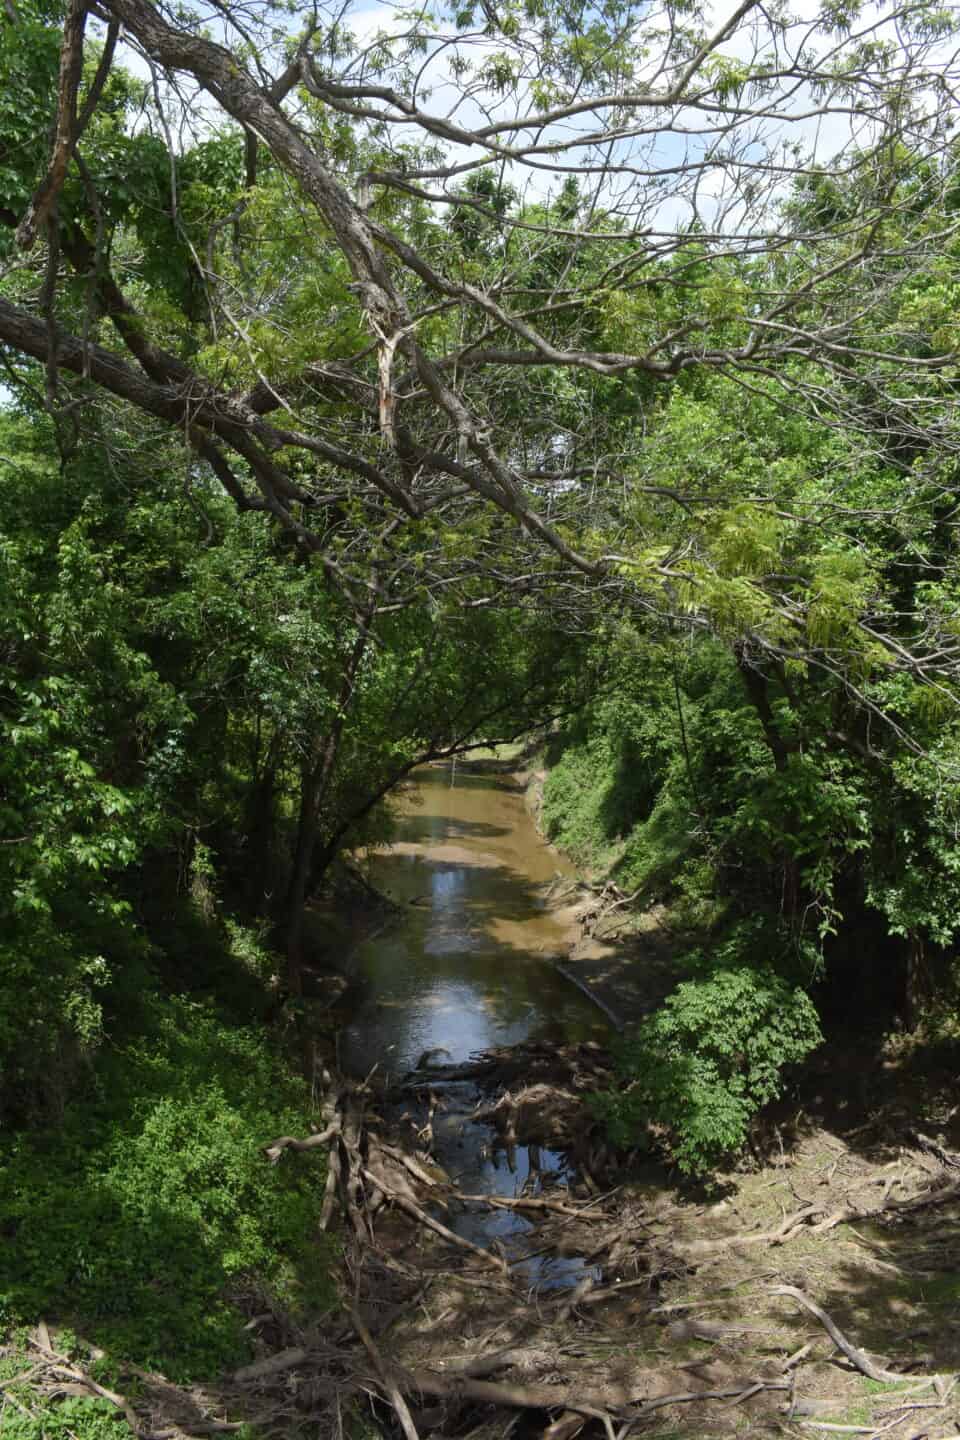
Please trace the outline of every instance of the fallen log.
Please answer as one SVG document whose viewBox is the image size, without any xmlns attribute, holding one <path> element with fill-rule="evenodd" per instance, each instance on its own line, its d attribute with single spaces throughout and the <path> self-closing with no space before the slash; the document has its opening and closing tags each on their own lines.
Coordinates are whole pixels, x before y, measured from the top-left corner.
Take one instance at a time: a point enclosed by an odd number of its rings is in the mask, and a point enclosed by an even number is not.
<svg viewBox="0 0 960 1440">
<path fill-rule="evenodd" d="M 272 1163 L 277 1163 L 283 1150 L 290 1149 L 301 1152 L 328 1145 L 340 1131 L 340 1119 L 338 1116 L 325 1130 L 300 1139 L 290 1136 L 282 1136 L 262 1147 L 264 1153 Z"/>
<path fill-rule="evenodd" d="M 464 1237 L 458 1235 L 433 1217 L 406 1196 L 398 1192 L 388 1192 L 388 1199 L 422 1225 L 439 1235 L 449 1243 L 474 1255 L 506 1276 L 509 1272 L 506 1262 L 500 1257 L 474 1244 Z M 365 1166 L 361 1172 L 364 1179 L 375 1185 L 382 1183 Z"/>
<path fill-rule="evenodd" d="M 471 1378 L 447 1378 L 430 1371 L 417 1369 L 408 1373 L 410 1387 L 419 1393 L 449 1399 L 470 1400 L 515 1409 L 551 1410 L 556 1409 L 570 1411 L 602 1421 L 612 1413 L 600 1397 L 574 1397 L 566 1386 L 506 1384 Z"/>
<path fill-rule="evenodd" d="M 233 1375 L 234 1381 L 243 1384 L 272 1377 L 303 1364 L 307 1358 L 308 1352 L 300 1347 L 292 1347 L 236 1370 Z"/>
<path fill-rule="evenodd" d="M 371 1358 L 379 1380 L 385 1394 L 392 1406 L 407 1440 L 420 1440 L 409 1409 L 397 1384 L 393 1378 L 361 1317 L 354 1305 L 350 1312 L 353 1326 Z"/>
<path fill-rule="evenodd" d="M 324 1194 L 319 1221 L 319 1228 L 321 1232 L 326 1231 L 332 1219 L 336 1207 L 340 1178 L 340 1160 L 337 1146 L 333 1146 L 328 1156 L 328 1171 Z"/>
<path fill-rule="evenodd" d="M 441 1182 L 429 1173 L 417 1158 L 400 1149 L 379 1140 L 376 1147 L 383 1153 L 405 1167 L 421 1183 L 428 1187 L 437 1187 Z"/>
<path fill-rule="evenodd" d="M 497 1059 L 492 1058 L 456 1064 L 431 1066 L 419 1079 L 416 1071 L 410 1072 L 395 1086 L 391 1086 L 391 1091 L 397 1093 L 407 1093 L 420 1091 L 436 1084 L 485 1078 L 495 1072 L 501 1062 Z"/>
<path fill-rule="evenodd" d="M 473 1379 L 486 1378 L 499 1370 L 536 1364 L 546 1370 L 556 1365 L 556 1353 L 532 1348 L 521 1348 L 513 1347 L 472 1357 L 458 1357 L 443 1363 L 443 1375 L 462 1376 Z"/>
<path fill-rule="evenodd" d="M 753 1379 L 716 1390 L 690 1391 L 654 1397 L 639 1403 L 639 1413 L 632 1419 L 635 1423 L 654 1411 L 675 1404 L 684 1404 L 713 1399 L 724 1400 L 739 1403 L 762 1391 L 788 1391 L 792 1389 L 792 1381 L 764 1379 Z"/>
<path fill-rule="evenodd" d="M 466 1203 L 481 1204 L 494 1208 L 498 1208 L 545 1213 L 554 1213 L 571 1218 L 589 1220 L 609 1220 L 610 1216 L 607 1212 L 586 1206 L 580 1209 L 564 1202 L 538 1197 L 508 1197 L 485 1194 L 474 1195 L 461 1192 L 454 1192 L 452 1198 Z"/>
<path fill-rule="evenodd" d="M 849 1341 L 830 1316 L 807 1295 L 797 1287 L 782 1285 L 769 1288 L 768 1294 L 789 1297 L 816 1318 L 836 1345 L 856 1369 L 870 1379 L 882 1383 L 902 1383 L 905 1377 L 900 1373 L 889 1371 L 878 1365 Z"/>
</svg>

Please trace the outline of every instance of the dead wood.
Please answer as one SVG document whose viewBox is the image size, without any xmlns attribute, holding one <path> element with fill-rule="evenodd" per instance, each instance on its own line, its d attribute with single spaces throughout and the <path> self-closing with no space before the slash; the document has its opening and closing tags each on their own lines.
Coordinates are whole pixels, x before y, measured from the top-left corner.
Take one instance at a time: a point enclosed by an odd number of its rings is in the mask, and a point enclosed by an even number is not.
<svg viewBox="0 0 960 1440">
<path fill-rule="evenodd" d="M 414 1073 L 428 1069 L 432 1070 L 435 1068 L 432 1063 L 433 1056 L 445 1055 L 449 1057 L 451 1053 L 446 1047 L 441 1046 L 426 1050 L 419 1057 L 414 1067 Z"/>
<path fill-rule="evenodd" d="M 695 1241 L 683 1247 L 683 1251 L 693 1257 L 710 1254 L 735 1246 L 762 1244 L 775 1246 L 787 1243 L 801 1233 L 817 1235 L 824 1234 L 841 1224 L 873 1219 L 886 1214 L 893 1216 L 935 1206 L 960 1198 L 960 1181 L 903 1200 L 885 1199 L 877 1205 L 865 1207 L 845 1206 L 824 1215 L 825 1206 L 821 1203 L 809 1204 L 785 1217 L 779 1226 L 771 1230 L 733 1234 L 713 1240 Z M 816 1216 L 825 1216 L 811 1224 Z"/>
<path fill-rule="evenodd" d="M 371 1147 L 371 1152 L 361 1173 L 368 1186 L 372 1182 L 375 1188 L 367 1196 L 367 1209 L 372 1215 L 376 1196 L 378 1206 L 387 1203 L 397 1203 L 401 1196 L 421 1210 L 420 1198 L 410 1183 L 409 1175 L 398 1163 Z M 447 1199 L 434 1188 L 429 1195 L 429 1203 L 448 1209 Z"/>
<path fill-rule="evenodd" d="M 761 1244 L 779 1245 L 788 1242 L 804 1225 L 805 1221 L 817 1214 L 822 1214 L 823 1205 L 810 1204 L 786 1216 L 778 1227 L 771 1230 L 732 1234 L 714 1240 L 696 1241 L 685 1247 L 688 1253 L 695 1255 L 708 1254 L 733 1246 Z"/>
<path fill-rule="evenodd" d="M 340 1132 L 340 1118 L 338 1117 L 324 1130 L 301 1139 L 290 1136 L 281 1136 L 262 1148 L 272 1163 L 277 1163 L 284 1149 L 291 1149 L 300 1152 L 322 1147 L 328 1144 Z"/>
<path fill-rule="evenodd" d="M 515 1368 L 528 1369 L 537 1368 L 548 1370 L 556 1365 L 556 1352 L 532 1348 L 508 1348 L 472 1357 L 457 1357 L 443 1363 L 443 1375 L 462 1376 L 475 1379 L 485 1378 L 501 1370 Z"/>
<path fill-rule="evenodd" d="M 389 1194 L 390 1201 L 404 1211 L 420 1224 L 438 1234 L 448 1242 L 474 1255 L 503 1274 L 509 1273 L 506 1262 L 501 1258 L 475 1245 L 464 1237 L 458 1235 L 431 1216 L 407 1196 L 398 1192 Z M 366 1178 L 376 1185 L 378 1179 L 364 1168 L 361 1173 Z"/>
<path fill-rule="evenodd" d="M 299 1347 L 293 1347 L 236 1370 L 233 1375 L 234 1382 L 242 1383 L 263 1380 L 277 1375 L 303 1364 L 306 1360 L 309 1352 Z"/>
<path fill-rule="evenodd" d="M 387 1144 L 382 1141 L 377 1141 L 377 1148 L 392 1159 L 406 1168 L 420 1183 L 430 1187 L 436 1187 L 440 1182 L 426 1170 L 424 1166 L 417 1158 L 400 1149 Z"/>
<path fill-rule="evenodd" d="M 916 1130 L 908 1131 L 909 1137 L 919 1149 L 932 1156 L 936 1159 L 946 1168 L 960 1168 L 960 1154 L 948 1151 L 936 1141 Z"/>
<path fill-rule="evenodd" d="M 44 1358 L 48 1365 L 48 1370 L 58 1376 L 66 1378 L 81 1386 L 88 1393 L 107 1400 L 121 1411 L 134 1435 L 142 1434 L 141 1423 L 128 1399 L 123 1395 L 100 1384 L 67 1357 L 61 1354 L 52 1347 L 46 1325 L 41 1322 L 36 1335 L 31 1337 L 30 1343 Z"/>
<path fill-rule="evenodd" d="M 625 1437 L 647 1417 L 671 1405 L 742 1405 L 766 1391 L 793 1393 L 802 1362 L 812 1349 L 812 1341 L 761 1374 L 730 1380 L 724 1367 L 697 1378 L 677 1375 L 676 1393 L 641 1398 L 652 1387 L 635 1372 L 624 1386 L 613 1360 L 559 1362 L 561 1328 L 576 1310 L 590 1356 L 613 1344 L 612 1328 L 668 1322 L 648 1313 L 655 1299 L 657 1279 L 695 1269 L 697 1257 L 740 1245 L 781 1245 L 801 1233 L 820 1233 L 848 1218 L 901 1213 L 960 1195 L 960 1181 L 907 1200 L 890 1201 L 888 1188 L 869 1209 L 837 1208 L 837 1194 L 820 1204 L 795 1191 L 798 1207 L 771 1228 L 682 1245 L 678 1257 L 651 1225 L 655 1213 L 638 1202 L 632 1210 L 621 1196 L 598 1193 L 578 1203 L 564 1193 L 511 1196 L 456 1191 L 419 1148 L 380 1138 L 364 1086 L 343 1086 L 324 1101 L 321 1131 L 303 1139 L 281 1135 L 263 1151 L 276 1164 L 285 1149 L 297 1152 L 328 1146 L 329 1170 L 320 1223 L 328 1224 L 335 1209 L 341 1210 L 348 1230 L 352 1328 L 342 1334 L 329 1358 L 299 1347 L 237 1372 L 235 1382 L 267 1396 L 279 1415 L 292 1393 L 311 1395 L 316 1417 L 345 1394 L 374 1393 L 392 1408 L 405 1440 L 425 1429 L 444 1434 L 443 1416 L 424 1422 L 413 1397 L 423 1395 L 428 1416 L 439 1403 L 461 1429 L 473 1406 L 492 1406 L 481 1428 L 483 1435 L 504 1434 L 521 1414 L 542 1410 L 554 1417 L 542 1440 L 571 1440 L 588 1421 L 614 1437 Z M 590 1157 L 593 1136 L 581 1097 L 600 1059 L 573 1052 L 561 1062 L 532 1046 L 532 1065 L 519 1083 L 476 1108 L 469 1118 L 491 1123 L 503 1137 L 528 1143 L 561 1133 L 576 1136 L 576 1152 Z M 538 1226 L 533 1254 L 569 1253 L 612 1268 L 627 1259 L 629 1278 L 602 1285 L 592 1273 L 568 1290 L 538 1297 L 535 1312 L 513 1280 L 506 1257 L 471 1241 L 437 1218 L 437 1207 L 450 1202 L 525 1215 Z M 460 1355 L 434 1367 L 424 1360 L 424 1329 L 438 1332 L 472 1312 L 469 1286 L 496 1287 L 506 1299 L 491 1303 L 492 1326 Z M 427 1266 L 406 1265 L 389 1249 L 403 1220 L 378 1222 L 379 1242 L 373 1241 L 373 1215 L 387 1206 L 459 1253 L 461 1267 L 430 1248 Z M 803 1292 L 781 1285 L 765 1293 L 787 1297 L 812 1313 L 831 1339 L 863 1375 L 886 1382 L 902 1380 L 861 1353 Z M 736 1323 L 715 1324 L 686 1315 L 667 1327 L 671 1339 L 733 1341 L 757 1331 Z M 432 1111 L 438 1107 L 436 1084 L 452 1071 L 509 1075 L 505 1056 L 491 1053 L 464 1067 L 437 1067 L 415 1088 Z M 382 1316 L 411 1316 L 423 1305 L 427 1327 L 416 1321 L 404 1339 L 404 1369 L 378 1348 Z M 363 1345 L 372 1368 L 357 1370 L 358 1343 Z M 590 1308 L 619 1301 L 620 1308 L 587 1315 Z M 691 1302 L 655 1308 L 689 1310 Z M 563 1114 L 545 1117 L 554 1102 Z"/>
<path fill-rule="evenodd" d="M 645 1223 L 632 1213 L 626 1221 L 617 1226 L 588 1251 L 584 1253 L 585 1264 L 593 1262 L 605 1252 L 609 1252 L 612 1262 L 616 1255 L 626 1253 L 630 1247 L 647 1240 L 646 1235 L 636 1236 L 634 1231 Z"/>
<path fill-rule="evenodd" d="M 792 1387 L 792 1381 L 764 1379 L 743 1380 L 732 1386 L 712 1390 L 690 1391 L 653 1397 L 640 1403 L 639 1412 L 633 1419 L 636 1421 L 657 1410 L 675 1404 L 686 1404 L 711 1400 L 724 1400 L 741 1402 L 762 1391 L 789 1391 Z"/>
<path fill-rule="evenodd" d="M 256 1422 L 246 1421 L 201 1421 L 191 1420 L 188 1425 L 172 1427 L 157 1430 L 153 1429 L 145 1436 L 145 1440 L 174 1440 L 174 1437 L 181 1437 L 189 1431 L 195 1434 L 216 1434 L 230 1432 L 246 1428 Z"/>
<path fill-rule="evenodd" d="M 319 1221 L 319 1228 L 321 1232 L 326 1231 L 333 1217 L 336 1205 L 340 1179 L 340 1161 L 335 1147 L 328 1154 L 328 1171 L 324 1194 Z"/>
<path fill-rule="evenodd" d="M 573 1440 L 580 1432 L 586 1423 L 586 1417 L 570 1412 L 559 1415 L 557 1420 L 551 1423 L 543 1433 L 541 1440 Z"/>
<path fill-rule="evenodd" d="M 140 1434 L 142 1427 L 130 1403 L 125 1396 L 107 1388 L 95 1381 L 87 1374 L 71 1365 L 59 1364 L 52 1367 L 55 1374 L 62 1375 L 78 1383 L 95 1396 L 108 1400 L 121 1411 L 134 1434 Z"/>
<path fill-rule="evenodd" d="M 498 1383 L 466 1377 L 448 1378 L 427 1370 L 418 1369 L 409 1373 L 409 1384 L 419 1393 L 455 1400 L 469 1400 L 515 1409 L 549 1410 L 556 1409 L 572 1411 L 591 1418 L 602 1419 L 611 1413 L 602 1397 L 584 1396 L 579 1399 L 572 1395 L 568 1386 L 526 1385 Z"/>
<path fill-rule="evenodd" d="M 579 1208 L 560 1201 L 539 1197 L 507 1197 L 485 1194 L 476 1195 L 459 1192 L 454 1192 L 452 1197 L 465 1203 L 482 1204 L 494 1208 L 521 1210 L 543 1213 L 554 1213 L 575 1219 L 590 1220 L 607 1220 L 611 1218 L 608 1212 L 586 1206 Z"/>
<path fill-rule="evenodd" d="M 716 1342 L 750 1334 L 761 1335 L 770 1335 L 770 1330 L 733 1323 L 720 1323 L 689 1318 L 672 1321 L 667 1327 L 667 1332 L 672 1340 L 679 1341 L 694 1339 L 711 1342 Z"/>
<path fill-rule="evenodd" d="M 920 1209 L 938 1205 L 960 1197 L 960 1182 L 956 1182 L 905 1200 L 889 1202 L 880 1209 L 896 1213 L 907 1213 Z M 864 1213 L 860 1218 L 870 1218 L 878 1212 L 872 1211 Z"/>
<path fill-rule="evenodd" d="M 814 1347 L 814 1342 L 810 1341 L 801 1346 L 783 1361 L 780 1366 L 781 1372 L 786 1374 L 809 1355 Z"/>
<path fill-rule="evenodd" d="M 619 1297 L 622 1292 L 640 1287 L 649 1288 L 650 1284 L 650 1278 L 647 1274 L 642 1277 L 614 1283 L 593 1289 L 579 1299 L 578 1306 L 591 1306 Z"/>
<path fill-rule="evenodd" d="M 558 1309 L 556 1317 L 558 1321 L 565 1321 L 573 1311 L 587 1296 L 594 1286 L 593 1276 L 587 1275 L 579 1281 L 577 1285 L 568 1293 L 563 1304 Z"/>
<path fill-rule="evenodd" d="M 812 1227 L 810 1233 L 823 1234 L 841 1224 L 873 1219 L 886 1214 L 894 1216 L 936 1206 L 960 1198 L 960 1182 L 954 1182 L 903 1200 L 886 1200 L 877 1206 L 865 1208 L 849 1206 L 836 1210 Z"/>
<path fill-rule="evenodd" d="M 905 1377 L 900 1373 L 888 1371 L 873 1362 L 869 1357 L 850 1342 L 829 1315 L 801 1290 L 796 1287 L 783 1285 L 773 1287 L 767 1292 L 772 1295 L 782 1295 L 792 1299 L 817 1319 L 838 1348 L 862 1374 L 875 1381 L 886 1383 L 901 1383 Z"/>
<path fill-rule="evenodd" d="M 351 1319 L 355 1330 L 368 1352 L 384 1392 L 392 1405 L 404 1434 L 407 1440 L 419 1440 L 419 1435 L 404 1397 L 385 1364 L 381 1355 L 355 1305 L 351 1309 Z"/>
<path fill-rule="evenodd" d="M 404 1094 L 423 1091 L 429 1085 L 459 1081 L 468 1081 L 489 1077 L 497 1069 L 498 1061 L 492 1057 L 484 1059 L 458 1064 L 431 1066 L 427 1074 L 418 1079 L 417 1072 L 411 1072 L 396 1086 L 390 1088 L 393 1094 Z"/>
</svg>

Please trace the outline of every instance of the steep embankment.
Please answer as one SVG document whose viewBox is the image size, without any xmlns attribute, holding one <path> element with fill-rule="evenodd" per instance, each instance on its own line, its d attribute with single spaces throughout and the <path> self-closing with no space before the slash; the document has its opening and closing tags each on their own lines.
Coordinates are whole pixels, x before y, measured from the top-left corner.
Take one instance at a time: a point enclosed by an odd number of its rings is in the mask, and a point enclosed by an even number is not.
<svg viewBox="0 0 960 1440">
<path fill-rule="evenodd" d="M 576 847 L 571 853 L 550 836 L 544 821 L 544 787 L 548 774 L 541 755 L 534 755 L 530 764 L 516 771 L 517 782 L 523 786 L 526 804 L 545 842 L 555 847 L 580 873 L 574 878 L 558 879 L 548 899 L 566 915 L 569 925 L 568 945 L 556 961 L 559 970 L 594 999 L 619 1030 L 654 1010 L 680 979 L 675 954 L 688 939 L 671 926 L 665 908 L 656 905 L 640 913 L 629 905 L 630 898 L 602 871 L 592 870 L 585 858 L 598 853 Z"/>
</svg>

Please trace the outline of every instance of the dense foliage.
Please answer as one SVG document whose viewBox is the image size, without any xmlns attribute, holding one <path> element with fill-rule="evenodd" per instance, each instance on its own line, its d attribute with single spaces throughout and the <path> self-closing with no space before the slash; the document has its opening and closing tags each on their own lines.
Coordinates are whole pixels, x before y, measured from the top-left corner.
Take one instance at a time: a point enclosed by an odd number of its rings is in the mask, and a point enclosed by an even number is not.
<svg viewBox="0 0 960 1440">
<path fill-rule="evenodd" d="M 629 1080 L 628 1088 L 598 1098 L 598 1109 L 605 1118 L 612 1138 L 626 1148 L 636 1143 L 652 1120 L 666 1127 L 672 1142 L 672 1152 L 680 1170 L 702 1174 L 745 1145 L 756 1111 L 781 1094 L 783 1068 L 804 1059 L 822 1038 L 815 1008 L 803 988 L 790 984 L 767 965 L 724 962 L 731 946 L 720 947 L 705 976 L 682 982 L 665 1002 L 619 1049 L 620 1072 Z"/>
<path fill-rule="evenodd" d="M 308 821 L 315 828 L 299 899 L 302 913 L 343 846 L 382 839 L 389 825 L 385 797 L 418 760 L 486 736 L 510 735 L 562 707 L 573 658 L 547 625 L 486 610 L 466 618 L 423 608 L 386 615 L 363 646 L 341 596 L 255 517 L 240 514 L 209 491 L 194 492 L 155 433 L 114 432 L 108 446 L 94 429 L 66 460 L 58 457 L 47 417 L 27 409 L 4 416 L 0 430 L 0 710 L 3 843 L 0 847 L 0 1204 L 6 1241 L 0 1266 L 0 1322 L 65 1318 L 91 1341 L 173 1375 L 208 1373 L 237 1362 L 248 1347 L 242 1321 L 258 1299 L 308 1313 L 330 1303 L 330 1249 L 315 1236 L 325 1170 L 319 1156 L 298 1167 L 268 1165 L 261 1148 L 275 1134 L 303 1132 L 310 1117 L 308 1087 L 296 1076 L 302 1051 L 299 969 L 282 950 L 294 916 L 289 890 Z M 328 768 L 305 819 L 304 796 L 320 755 Z M 307 934 L 304 959 L 316 960 L 318 937 Z"/>
<path fill-rule="evenodd" d="M 329 1269 L 334 1250 L 317 1235 L 316 1220 L 323 1189 L 323 1163 L 291 1168 L 266 1164 L 261 1148 L 270 1138 L 302 1128 L 308 1108 L 305 1083 L 295 1078 L 261 1033 L 227 1024 L 195 1001 L 152 1001 L 140 1034 L 102 1057 L 93 1083 L 67 1107 L 58 1124 L 9 1141 L 0 1155 L 0 1198 L 7 1241 L 0 1262 L 0 1318 L 7 1323 L 31 1322 L 40 1314 L 73 1323 L 87 1341 L 175 1377 L 211 1374 L 243 1362 L 251 1350 L 244 1317 L 273 1303 L 300 1314 L 318 1313 L 334 1302 Z"/>
<path fill-rule="evenodd" d="M 687 979 L 621 1048 L 622 1092 L 597 1101 L 623 1145 L 658 1126 L 683 1169 L 703 1171 L 742 1145 L 753 1116 L 817 1042 L 838 994 L 870 998 L 884 1024 L 946 1000 L 960 916 L 957 816 L 960 570 L 957 540 L 958 187 L 951 15 L 935 5 L 824 6 L 809 20 L 746 4 L 719 25 L 688 0 L 421 7 L 386 34 L 367 13 L 319 5 L 297 35 L 272 4 L 155 6 L 143 0 L 8 0 L 0 24 L 0 1116 L 0 1209 L 14 1246 L 0 1264 L 0 1318 L 13 1323 L 56 1308 L 115 1348 L 186 1375 L 235 1361 L 242 1300 L 265 1289 L 292 1307 L 326 1304 L 325 1251 L 307 1244 L 321 1166 L 270 1172 L 256 1150 L 273 1130 L 306 1124 L 304 1000 L 317 947 L 310 906 L 351 846 L 389 836 L 391 795 L 417 765 L 487 742 L 550 730 L 547 833 L 644 904 L 663 902 L 690 943 Z M 431 111 L 430 86 L 470 100 Z"/>
<path fill-rule="evenodd" d="M 651 482 L 717 497 L 697 522 L 717 576 L 712 634 L 656 634 L 624 624 L 612 649 L 615 668 L 601 697 L 552 742 L 543 809 L 546 832 L 598 873 L 609 872 L 639 904 L 665 903 L 680 933 L 710 933 L 711 967 L 693 962 L 694 976 L 624 1052 L 623 1069 L 636 1083 L 614 1129 L 622 1138 L 626 1115 L 667 1125 L 676 1136 L 676 1154 L 687 1167 L 704 1168 L 743 1142 L 747 1118 L 779 1089 L 771 1075 L 753 1090 L 745 1058 L 732 1088 L 712 1049 L 734 966 L 744 1011 L 758 1006 L 759 1041 L 777 1069 L 803 1057 L 819 1036 L 794 987 L 803 985 L 834 1020 L 915 1025 L 924 1007 L 955 1004 L 952 957 L 960 924 L 956 790 L 960 754 L 954 691 L 925 683 L 921 669 L 898 674 L 887 647 L 912 645 L 928 625 L 926 606 L 953 617 L 958 556 L 951 516 L 956 461 L 930 448 L 916 455 L 913 472 L 924 477 L 904 501 L 904 471 L 889 435 L 865 452 L 852 436 L 778 409 L 760 392 L 735 419 L 729 385 L 682 382 L 650 423 L 645 462 Z M 819 638 L 817 653 L 805 655 L 792 640 L 773 656 L 752 635 L 744 578 L 764 572 L 805 588 L 807 630 Z M 760 473 L 773 478 L 781 515 L 743 502 Z M 836 508 L 835 524 L 808 524 L 786 508 L 811 513 L 826 493 Z M 692 521 L 675 506 L 662 517 L 664 535 L 681 544 Z M 770 964 L 789 989 L 770 1006 Z M 882 620 L 892 621 L 901 640 L 878 639 Z M 858 650 L 853 675 L 840 658 Z"/>
</svg>

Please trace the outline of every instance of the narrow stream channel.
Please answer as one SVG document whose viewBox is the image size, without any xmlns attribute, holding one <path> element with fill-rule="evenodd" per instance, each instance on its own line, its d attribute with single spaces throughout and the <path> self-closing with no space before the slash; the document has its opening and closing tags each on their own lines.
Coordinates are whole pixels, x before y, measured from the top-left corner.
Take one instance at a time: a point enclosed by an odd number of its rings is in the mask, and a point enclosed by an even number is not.
<svg viewBox="0 0 960 1440">
<path fill-rule="evenodd" d="M 551 966 L 569 945 L 570 921 L 552 908 L 547 891 L 555 879 L 572 875 L 571 867 L 539 838 L 516 780 L 496 767 L 425 766 L 404 799 L 393 846 L 371 857 L 367 871 L 373 884 L 403 906 L 402 916 L 385 931 L 362 944 L 353 958 L 361 994 L 339 1039 L 342 1068 L 359 1077 L 376 1065 L 381 1073 L 396 1078 L 413 1069 L 425 1051 L 436 1051 L 436 1062 L 465 1061 L 477 1050 L 536 1037 L 563 1042 L 609 1038 L 605 1017 Z M 434 1119 L 434 1154 L 454 1182 L 466 1192 L 513 1195 L 549 1183 L 563 1167 L 563 1156 L 537 1147 L 523 1147 L 510 1154 L 493 1149 L 491 1131 L 468 1120 L 480 1096 L 475 1086 L 460 1082 L 433 1086 L 441 1101 Z M 539 1287 L 569 1284 L 582 1273 L 579 1260 L 521 1261 L 528 1222 L 506 1211 L 485 1214 L 465 1210 L 447 1223 L 478 1244 L 500 1243 L 527 1268 Z M 413 1128 L 421 1119 L 414 1104 L 406 1121 Z"/>
</svg>

